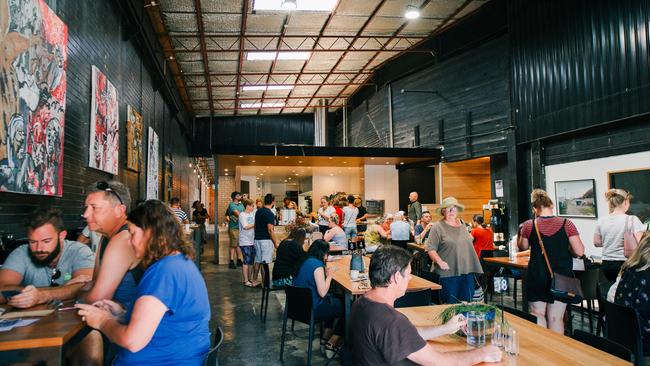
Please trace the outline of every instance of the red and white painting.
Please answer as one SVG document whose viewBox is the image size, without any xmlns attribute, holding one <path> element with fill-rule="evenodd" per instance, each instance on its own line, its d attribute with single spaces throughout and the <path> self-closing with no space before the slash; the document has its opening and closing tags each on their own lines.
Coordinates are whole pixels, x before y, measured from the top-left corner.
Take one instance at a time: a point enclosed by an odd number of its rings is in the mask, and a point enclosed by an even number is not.
<svg viewBox="0 0 650 366">
<path fill-rule="evenodd" d="M 44 0 L 0 0 L 0 191 L 45 195 L 61 196 L 63 184 L 63 160 L 68 32 L 68 28 L 47 5 Z"/>
<path fill-rule="evenodd" d="M 119 138 L 119 108 L 116 89 L 113 85 L 97 67 L 92 66 L 92 97 L 91 108 L 89 154 L 89 166 L 113 174 L 118 174 Z"/>
</svg>

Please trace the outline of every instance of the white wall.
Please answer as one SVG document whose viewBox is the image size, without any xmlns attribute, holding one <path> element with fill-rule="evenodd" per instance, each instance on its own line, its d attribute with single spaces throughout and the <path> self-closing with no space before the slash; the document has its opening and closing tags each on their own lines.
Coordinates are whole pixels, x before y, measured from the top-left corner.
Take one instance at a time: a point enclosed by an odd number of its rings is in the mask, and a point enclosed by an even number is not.
<svg viewBox="0 0 650 366">
<path fill-rule="evenodd" d="M 550 165 L 545 168 L 546 174 L 546 190 L 555 203 L 555 182 L 559 181 L 583 179 L 595 179 L 595 191 L 598 217 L 606 216 L 609 212 L 607 203 L 604 197 L 604 193 L 609 189 L 608 184 L 608 172 L 632 169 L 646 168 L 650 168 L 650 151 L 632 154 L 621 155 L 598 159 L 587 160 L 563 164 L 554 165 Z M 585 245 L 587 255 L 601 255 L 602 249 L 593 246 L 593 236 L 597 218 L 570 218 L 576 226 Z"/>
<path fill-rule="evenodd" d="M 399 188 L 398 171 L 394 166 L 390 165 L 385 166 L 379 165 L 365 165 L 364 171 L 365 179 L 365 193 L 364 198 L 367 200 L 385 200 L 384 208 L 386 213 L 395 213 L 399 208 Z"/>
</svg>

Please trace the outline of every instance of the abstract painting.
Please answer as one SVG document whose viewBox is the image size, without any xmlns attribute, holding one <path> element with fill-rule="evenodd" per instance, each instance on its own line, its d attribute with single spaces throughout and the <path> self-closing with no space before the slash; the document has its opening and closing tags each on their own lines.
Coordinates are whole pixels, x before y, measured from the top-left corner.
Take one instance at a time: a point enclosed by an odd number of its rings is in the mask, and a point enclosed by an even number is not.
<svg viewBox="0 0 650 366">
<path fill-rule="evenodd" d="M 597 215 L 595 195 L 595 183 L 594 179 L 582 179 L 584 180 L 561 181 L 555 182 L 555 190 L 558 213 L 558 216 L 583 217 L 595 218 Z"/>
<path fill-rule="evenodd" d="M 127 121 L 126 125 L 127 133 L 127 169 L 135 171 L 140 171 L 140 169 L 142 158 L 142 147 L 143 125 L 143 118 L 134 108 L 129 105 L 127 107 Z"/>
<path fill-rule="evenodd" d="M 89 154 L 89 166 L 113 174 L 118 174 L 119 134 L 119 111 L 118 106 L 117 91 L 110 81 L 106 77 L 97 67 L 92 66 L 92 87 L 91 108 Z"/>
<path fill-rule="evenodd" d="M 148 132 L 148 153 L 147 174 L 146 197 L 148 199 L 158 199 L 159 179 L 158 175 L 159 171 L 159 143 L 158 136 L 152 127 L 149 127 Z"/>
<path fill-rule="evenodd" d="M 0 0 L 0 191 L 45 195 L 61 196 L 63 184 L 64 119 L 65 115 L 68 28 L 46 4 L 44 0 Z"/>
</svg>

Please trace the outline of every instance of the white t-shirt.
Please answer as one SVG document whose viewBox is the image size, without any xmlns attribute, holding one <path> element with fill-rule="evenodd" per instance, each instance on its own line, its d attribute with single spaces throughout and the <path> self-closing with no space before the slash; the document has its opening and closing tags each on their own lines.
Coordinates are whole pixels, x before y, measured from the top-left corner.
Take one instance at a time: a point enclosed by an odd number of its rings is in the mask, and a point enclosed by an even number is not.
<svg viewBox="0 0 650 366">
<path fill-rule="evenodd" d="M 83 229 L 82 234 L 84 236 L 90 238 L 91 242 L 90 246 L 93 253 L 97 251 L 96 250 L 100 243 L 102 239 L 102 235 L 94 231 L 90 231 L 90 230 L 87 224 Z"/>
<path fill-rule="evenodd" d="M 245 226 L 249 226 L 254 224 L 254 219 L 255 217 L 253 213 L 248 213 L 244 211 L 240 213 L 238 218 L 239 220 L 239 246 L 250 246 L 254 245 L 254 226 L 249 229 L 244 229 Z"/>
<path fill-rule="evenodd" d="M 343 227 L 356 227 L 356 219 L 359 213 L 358 208 L 354 207 L 347 206 L 342 209 L 343 213 Z"/>
<path fill-rule="evenodd" d="M 629 225 L 634 233 L 645 231 L 645 227 L 638 217 L 631 215 L 610 215 L 599 218 L 596 226 L 595 233 L 600 235 L 603 245 L 602 259 L 610 261 L 625 261 L 623 241 L 626 224 L 626 220 L 630 217 L 628 225 Z"/>
<path fill-rule="evenodd" d="M 331 206 L 327 206 L 326 210 L 322 207 L 318 209 L 319 216 L 318 219 L 318 225 L 325 226 L 329 224 L 328 220 L 320 216 L 320 214 L 324 214 L 328 216 L 330 216 L 335 213 L 336 213 L 336 210 Z"/>
</svg>

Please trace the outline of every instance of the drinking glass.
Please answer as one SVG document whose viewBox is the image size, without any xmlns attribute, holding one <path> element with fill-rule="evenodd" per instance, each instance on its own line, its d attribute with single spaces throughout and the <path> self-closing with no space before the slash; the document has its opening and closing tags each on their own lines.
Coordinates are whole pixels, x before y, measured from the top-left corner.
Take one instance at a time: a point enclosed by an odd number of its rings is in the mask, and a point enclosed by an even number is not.
<svg viewBox="0 0 650 366">
<path fill-rule="evenodd" d="M 505 349 L 506 353 L 510 354 L 511 355 L 517 355 L 519 352 L 519 348 L 518 335 L 515 329 L 511 327 L 512 328 L 509 328 L 507 332 L 507 336 L 504 340 Z"/>
<path fill-rule="evenodd" d="M 497 322 L 495 325 L 491 340 L 492 345 L 497 346 L 495 347 L 503 348 L 503 329 L 501 324 Z"/>
<path fill-rule="evenodd" d="M 482 347 L 485 343 L 485 325 L 486 321 L 485 318 L 485 314 L 478 312 L 469 312 L 467 318 L 467 344 L 476 347 Z"/>
</svg>

